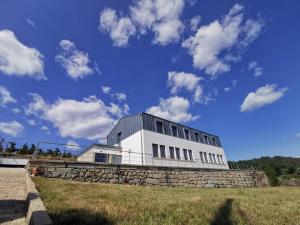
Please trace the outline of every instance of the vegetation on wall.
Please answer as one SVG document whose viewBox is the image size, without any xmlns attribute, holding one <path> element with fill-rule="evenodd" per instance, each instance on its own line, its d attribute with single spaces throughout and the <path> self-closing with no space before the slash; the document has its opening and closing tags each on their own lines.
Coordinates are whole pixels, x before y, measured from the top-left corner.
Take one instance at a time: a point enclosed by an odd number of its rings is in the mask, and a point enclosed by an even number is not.
<svg viewBox="0 0 300 225">
<path fill-rule="evenodd" d="M 249 160 L 241 160 L 236 162 L 234 162 L 238 164 L 251 165 L 255 166 L 255 168 L 264 170 L 269 179 L 270 185 L 274 186 L 278 186 L 279 185 L 281 180 L 294 178 L 295 179 L 300 179 L 300 158 L 287 157 L 279 156 L 276 156 L 272 157 L 265 157 L 257 158 Z"/>
</svg>

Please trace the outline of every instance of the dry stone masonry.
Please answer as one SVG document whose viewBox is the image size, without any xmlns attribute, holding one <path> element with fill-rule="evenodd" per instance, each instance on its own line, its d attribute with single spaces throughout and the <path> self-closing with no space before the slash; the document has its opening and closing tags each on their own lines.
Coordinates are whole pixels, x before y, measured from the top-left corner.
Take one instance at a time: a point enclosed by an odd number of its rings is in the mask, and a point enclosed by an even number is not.
<svg viewBox="0 0 300 225">
<path fill-rule="evenodd" d="M 121 165 L 123 166 L 104 165 L 85 163 L 72 163 L 31 161 L 30 166 L 31 168 L 38 168 L 39 173 L 44 176 L 50 178 L 59 178 L 83 182 L 102 182 L 120 184 L 149 185 L 171 186 L 178 187 L 218 187 L 222 188 L 237 187 L 262 187 L 269 186 L 268 179 L 263 171 L 253 170 L 231 170 L 209 169 L 181 168 L 155 167 L 131 166 Z"/>
</svg>

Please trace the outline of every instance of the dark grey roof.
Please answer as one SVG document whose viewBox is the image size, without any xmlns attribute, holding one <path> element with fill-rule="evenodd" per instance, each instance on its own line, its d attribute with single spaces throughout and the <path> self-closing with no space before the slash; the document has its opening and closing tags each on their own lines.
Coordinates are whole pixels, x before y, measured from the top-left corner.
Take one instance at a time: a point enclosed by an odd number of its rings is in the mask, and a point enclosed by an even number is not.
<svg viewBox="0 0 300 225">
<path fill-rule="evenodd" d="M 159 120 L 159 121 L 163 122 L 165 130 L 164 135 L 171 135 L 171 125 L 175 126 L 182 129 L 178 129 L 178 137 L 184 139 L 184 129 L 190 130 L 191 141 L 196 141 L 195 133 L 198 133 L 200 139 L 198 142 L 204 143 L 202 135 L 208 136 L 209 144 L 213 144 L 212 137 L 214 137 L 217 142 L 216 145 L 222 147 L 218 136 L 193 128 L 165 119 L 143 112 L 134 115 L 128 116 L 121 118 L 112 130 L 107 137 L 107 144 L 111 145 L 115 145 L 117 142 L 117 137 L 118 133 L 122 133 L 121 141 L 122 140 L 130 136 L 140 130 L 143 129 L 151 131 L 156 132 L 155 121 Z"/>
</svg>

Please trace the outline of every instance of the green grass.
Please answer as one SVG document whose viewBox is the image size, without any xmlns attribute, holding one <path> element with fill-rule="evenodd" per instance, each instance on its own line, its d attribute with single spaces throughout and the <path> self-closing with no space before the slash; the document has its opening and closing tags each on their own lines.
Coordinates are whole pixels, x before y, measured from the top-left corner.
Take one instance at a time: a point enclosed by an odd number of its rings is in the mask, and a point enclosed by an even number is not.
<svg viewBox="0 0 300 225">
<path fill-rule="evenodd" d="M 123 225 L 127 224 L 140 225 L 169 225 L 173 224 L 184 225 L 192 225 L 196 224 L 205 225 L 216 225 L 220 224 L 231 225 L 245 224 L 254 225 L 285 225 L 289 224 L 300 225 L 300 188 L 283 187 L 265 188 L 229 189 L 206 189 L 184 188 L 153 187 L 125 185 L 80 183 L 55 179 L 48 179 L 37 176 L 34 180 L 49 214 L 54 221 L 54 224 L 114 224 Z"/>
</svg>

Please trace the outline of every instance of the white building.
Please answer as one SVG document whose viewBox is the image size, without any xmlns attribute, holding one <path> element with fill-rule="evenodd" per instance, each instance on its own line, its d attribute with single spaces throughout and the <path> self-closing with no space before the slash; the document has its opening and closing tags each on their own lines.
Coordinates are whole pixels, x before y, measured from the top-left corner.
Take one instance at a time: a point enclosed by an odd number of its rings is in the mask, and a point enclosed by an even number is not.
<svg viewBox="0 0 300 225">
<path fill-rule="evenodd" d="M 99 163 L 123 164 L 142 165 L 148 166 L 153 165 L 157 166 L 178 167 L 209 168 L 228 169 L 226 157 L 219 138 L 220 137 L 198 130 L 145 113 L 140 113 L 135 115 L 121 118 L 117 124 L 107 136 L 107 145 L 93 144 L 78 156 L 78 161 L 83 161 Z"/>
</svg>

